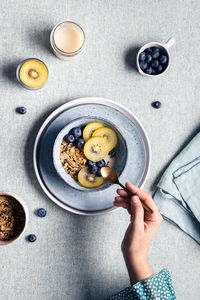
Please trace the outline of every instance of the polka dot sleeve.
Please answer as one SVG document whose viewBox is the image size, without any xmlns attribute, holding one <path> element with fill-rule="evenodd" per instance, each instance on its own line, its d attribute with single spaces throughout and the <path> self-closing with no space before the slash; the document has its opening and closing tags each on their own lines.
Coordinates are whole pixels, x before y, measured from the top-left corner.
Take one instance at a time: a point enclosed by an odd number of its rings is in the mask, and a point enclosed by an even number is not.
<svg viewBox="0 0 200 300">
<path fill-rule="evenodd" d="M 166 269 L 164 269 L 159 273 L 146 280 L 139 282 L 133 286 L 129 287 L 115 295 L 109 298 L 108 300 L 159 300 L 163 299 L 168 300 L 172 300 L 176 299 L 175 292 L 172 284 L 172 280 L 169 271 Z"/>
</svg>

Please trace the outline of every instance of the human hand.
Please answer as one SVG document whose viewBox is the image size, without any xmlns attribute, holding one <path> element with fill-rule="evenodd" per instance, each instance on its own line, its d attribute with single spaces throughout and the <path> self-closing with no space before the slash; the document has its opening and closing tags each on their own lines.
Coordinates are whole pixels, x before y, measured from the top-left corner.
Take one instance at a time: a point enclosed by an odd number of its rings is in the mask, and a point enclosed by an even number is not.
<svg viewBox="0 0 200 300">
<path fill-rule="evenodd" d="M 119 196 L 115 198 L 114 205 L 123 207 L 128 211 L 131 217 L 130 223 L 125 234 L 121 247 L 124 257 L 129 273 L 130 279 L 132 284 L 138 281 L 143 280 L 153 275 L 152 271 L 146 259 L 147 254 L 149 245 L 156 233 L 163 219 L 156 206 L 151 196 L 130 183 L 126 183 L 126 187 L 135 195 L 131 198 L 124 190 L 120 189 L 116 190 Z M 153 210 L 153 214 L 143 209 L 141 201 L 149 205 Z"/>
</svg>

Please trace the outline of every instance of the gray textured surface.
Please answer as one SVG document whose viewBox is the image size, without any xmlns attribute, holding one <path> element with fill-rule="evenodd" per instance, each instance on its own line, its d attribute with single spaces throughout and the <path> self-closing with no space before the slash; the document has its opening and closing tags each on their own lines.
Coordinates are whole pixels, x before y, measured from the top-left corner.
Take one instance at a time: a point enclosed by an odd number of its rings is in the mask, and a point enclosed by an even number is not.
<svg viewBox="0 0 200 300">
<path fill-rule="evenodd" d="M 15 300 L 65 300 L 90 300 L 103 299 L 128 285 L 128 279 L 124 263 L 120 251 L 120 242 L 128 222 L 127 214 L 121 210 L 112 214 L 93 218 L 76 216 L 65 211 L 56 206 L 44 195 L 35 178 L 32 163 L 32 147 L 37 131 L 45 118 L 53 109 L 71 99 L 84 96 L 100 96 L 120 102 L 133 111 L 139 117 L 146 129 L 152 145 L 152 165 L 150 174 L 144 189 L 152 192 L 154 185 L 167 163 L 198 129 L 200 116 L 199 89 L 200 54 L 199 49 L 199 1 L 140 1 L 121 0 L 99 1 L 86 0 L 78 1 L 46 1 L 12 1 L 2 0 L 0 4 L 1 14 L 1 50 L 0 57 L 2 72 L 0 81 L 1 87 L 0 126 L 1 130 L 0 149 L 0 189 L 15 192 L 22 196 L 29 207 L 30 220 L 25 234 L 34 233 L 39 237 L 36 243 L 30 244 L 23 238 L 13 244 L 0 249 L 0 272 L 1 288 L 0 299 Z M 199 280 L 200 258 L 199 245 L 174 226 L 164 222 L 150 249 L 149 260 L 156 273 L 164 266 L 171 271 L 178 299 L 185 300 L 199 300 Z M 142 77 L 131 67 L 130 50 L 134 52 L 136 47 L 152 40 L 164 42 L 172 35 L 176 40 L 176 44 L 171 50 L 172 60 L 171 68 L 164 77 L 154 79 Z M 72 62 L 64 62 L 57 59 L 49 50 L 49 33 L 54 24 L 67 19 L 80 23 L 85 30 L 87 38 L 87 46 L 82 56 Z M 49 67 L 50 75 L 47 86 L 39 91 L 31 92 L 18 87 L 13 79 L 16 64 L 23 59 L 31 56 L 43 59 Z M 46 207 L 49 215 L 43 220 L 34 216 L 34 210 L 39 207 Z M 15 108 L 20 105 L 25 105 L 29 112 L 24 116 L 15 114 Z M 150 103 L 154 100 L 159 100 L 163 103 L 161 111 L 152 109 Z"/>
</svg>

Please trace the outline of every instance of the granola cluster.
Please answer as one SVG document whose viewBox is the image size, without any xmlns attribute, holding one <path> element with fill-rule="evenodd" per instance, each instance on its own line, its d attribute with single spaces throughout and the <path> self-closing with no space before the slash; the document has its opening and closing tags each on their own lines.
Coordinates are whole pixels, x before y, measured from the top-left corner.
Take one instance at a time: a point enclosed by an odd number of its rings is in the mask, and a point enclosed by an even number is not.
<svg viewBox="0 0 200 300">
<path fill-rule="evenodd" d="M 5 240 L 9 240 L 13 238 L 19 234 L 23 228 L 23 227 L 25 223 L 25 215 L 22 207 L 19 203 L 19 202 L 15 200 L 12 197 L 4 195 L 0 197 L 0 240 L 5 241 Z"/>
<path fill-rule="evenodd" d="M 60 147 L 60 157 L 62 165 L 65 170 L 73 179 L 77 181 L 78 176 L 78 172 L 84 167 L 87 161 L 83 152 L 83 149 L 79 149 L 75 147 L 72 143 L 68 143 L 65 141 L 63 141 Z"/>
</svg>

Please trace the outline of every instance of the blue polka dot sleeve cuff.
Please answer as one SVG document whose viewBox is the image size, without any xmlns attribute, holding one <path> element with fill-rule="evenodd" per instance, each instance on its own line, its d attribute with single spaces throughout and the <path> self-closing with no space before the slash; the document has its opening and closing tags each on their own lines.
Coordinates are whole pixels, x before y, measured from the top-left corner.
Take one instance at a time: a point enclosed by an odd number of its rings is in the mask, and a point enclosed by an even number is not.
<svg viewBox="0 0 200 300">
<path fill-rule="evenodd" d="M 131 299 L 138 300 L 159 300 L 161 299 L 172 300 L 176 299 L 175 292 L 172 284 L 172 280 L 169 272 L 167 269 L 163 269 L 162 271 L 148 279 L 140 282 L 130 287 L 129 287 L 115 295 L 109 298 L 108 300 L 133 300 Z"/>
</svg>

